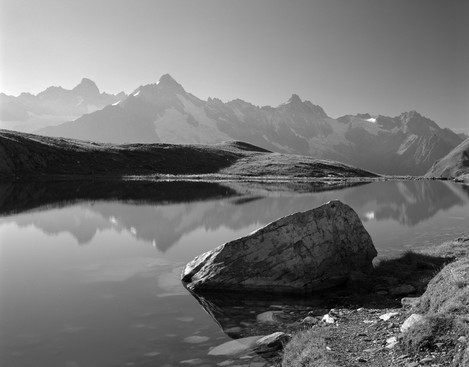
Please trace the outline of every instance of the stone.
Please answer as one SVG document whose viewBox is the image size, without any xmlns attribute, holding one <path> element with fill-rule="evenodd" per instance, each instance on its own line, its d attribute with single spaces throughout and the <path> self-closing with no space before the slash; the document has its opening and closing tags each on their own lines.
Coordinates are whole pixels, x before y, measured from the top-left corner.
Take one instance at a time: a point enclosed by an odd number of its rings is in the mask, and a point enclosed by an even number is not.
<svg viewBox="0 0 469 367">
<path fill-rule="evenodd" d="M 399 314 L 397 313 L 399 312 L 390 312 L 379 316 L 379 320 L 380 319 L 384 321 L 388 321 L 391 318 Z"/>
<path fill-rule="evenodd" d="M 261 338 L 256 341 L 256 349 L 265 350 L 272 350 L 283 349 L 283 346 L 291 340 L 291 335 L 283 332 L 277 332 L 270 334 Z"/>
<path fill-rule="evenodd" d="M 388 349 L 392 349 L 398 344 L 398 340 L 397 337 L 394 336 L 387 339 L 386 340 L 386 348 Z"/>
<path fill-rule="evenodd" d="M 353 271 L 368 272 L 372 270 L 372 260 L 377 254 L 371 238 L 353 209 L 339 201 L 331 201 L 319 207 L 305 212 L 299 212 L 279 219 L 245 237 L 224 244 L 197 257 L 187 264 L 182 274 L 182 280 L 187 289 L 194 292 L 201 291 L 217 291 L 221 292 L 236 291 L 243 292 L 250 291 L 303 293 L 332 287 L 347 281 Z"/>
<path fill-rule="evenodd" d="M 256 318 L 257 322 L 262 323 L 275 323 L 279 322 L 275 319 L 275 315 L 277 314 L 281 314 L 284 312 L 280 311 L 267 311 L 257 315 Z"/>
<path fill-rule="evenodd" d="M 400 329 L 401 332 L 404 333 L 406 332 L 412 327 L 418 323 L 423 322 L 425 317 L 419 314 L 412 314 L 407 318 L 401 326 Z"/>
<path fill-rule="evenodd" d="M 326 314 L 326 316 L 325 314 L 321 320 L 323 322 L 328 324 L 332 324 L 335 323 L 335 318 L 334 318 L 328 314 Z"/>
<path fill-rule="evenodd" d="M 202 362 L 204 361 L 199 358 L 197 358 L 195 359 L 184 360 L 179 363 L 181 364 L 196 365 L 202 364 L 200 363 L 204 363 Z"/>
<path fill-rule="evenodd" d="M 415 292 L 416 290 L 414 286 L 408 284 L 404 284 L 404 285 L 397 287 L 391 289 L 390 293 L 394 296 L 398 296 L 405 295 Z"/>
<path fill-rule="evenodd" d="M 256 347 L 256 341 L 263 337 L 262 335 L 260 336 L 253 336 L 229 341 L 218 346 L 214 348 L 209 351 L 208 355 L 219 356 L 233 356 L 252 350 Z"/>
<path fill-rule="evenodd" d="M 318 319 L 314 317 L 310 316 L 308 316 L 304 318 L 301 322 L 304 324 L 310 325 L 314 325 L 318 323 Z"/>
<path fill-rule="evenodd" d="M 401 299 L 401 305 L 405 308 L 410 308 L 408 309 L 414 308 L 418 305 L 420 298 L 418 297 L 405 297 Z"/>
</svg>

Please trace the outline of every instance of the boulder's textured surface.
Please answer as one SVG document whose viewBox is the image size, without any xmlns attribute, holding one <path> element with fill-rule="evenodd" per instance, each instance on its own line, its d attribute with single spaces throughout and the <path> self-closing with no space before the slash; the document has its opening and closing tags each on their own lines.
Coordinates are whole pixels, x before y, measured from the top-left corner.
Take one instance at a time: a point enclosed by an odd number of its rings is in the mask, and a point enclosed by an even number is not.
<svg viewBox="0 0 469 367">
<path fill-rule="evenodd" d="M 290 215 L 273 222 L 245 237 L 229 242 L 199 256 L 185 266 L 182 276 L 182 280 L 190 291 L 252 291 L 275 292 L 308 292 L 334 286 L 346 281 L 351 271 L 366 271 L 372 268 L 372 260 L 377 254 L 370 236 L 363 226 L 357 214 L 348 206 L 339 201 L 331 201 L 315 209 Z"/>
</svg>

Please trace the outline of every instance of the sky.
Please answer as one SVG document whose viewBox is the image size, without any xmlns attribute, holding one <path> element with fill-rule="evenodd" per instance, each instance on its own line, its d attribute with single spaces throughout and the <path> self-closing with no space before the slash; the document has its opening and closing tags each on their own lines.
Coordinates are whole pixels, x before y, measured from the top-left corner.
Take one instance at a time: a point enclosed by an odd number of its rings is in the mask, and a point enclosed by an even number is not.
<svg viewBox="0 0 469 367">
<path fill-rule="evenodd" d="M 52 85 L 71 89 L 84 77 L 92 79 L 102 91 L 113 93 L 124 91 L 128 93 L 142 85 L 156 82 L 162 74 L 170 73 L 189 92 L 202 99 L 216 97 L 225 101 L 240 98 L 257 105 L 276 106 L 286 101 L 293 93 L 322 107 L 330 117 L 338 117 L 345 114 L 367 113 L 396 116 L 405 111 L 415 110 L 437 122 L 440 126 L 469 132 L 469 0 L 159 0 L 0 0 L 0 91 L 14 96 L 24 92 L 37 93 Z"/>
</svg>

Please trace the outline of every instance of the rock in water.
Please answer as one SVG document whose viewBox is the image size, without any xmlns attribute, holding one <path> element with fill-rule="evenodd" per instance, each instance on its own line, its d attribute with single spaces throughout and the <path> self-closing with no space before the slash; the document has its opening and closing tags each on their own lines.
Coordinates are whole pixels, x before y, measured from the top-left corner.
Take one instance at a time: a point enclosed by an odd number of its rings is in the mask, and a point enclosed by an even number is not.
<svg viewBox="0 0 469 367">
<path fill-rule="evenodd" d="M 331 201 L 319 207 L 305 212 L 299 212 L 279 219 L 245 237 L 224 244 L 197 257 L 185 266 L 181 280 L 190 291 L 242 291 L 285 292 L 309 292 L 334 286 L 346 281 L 351 271 L 369 271 L 372 267 L 372 260 L 377 254 L 371 238 L 353 209 L 339 201 Z"/>
</svg>

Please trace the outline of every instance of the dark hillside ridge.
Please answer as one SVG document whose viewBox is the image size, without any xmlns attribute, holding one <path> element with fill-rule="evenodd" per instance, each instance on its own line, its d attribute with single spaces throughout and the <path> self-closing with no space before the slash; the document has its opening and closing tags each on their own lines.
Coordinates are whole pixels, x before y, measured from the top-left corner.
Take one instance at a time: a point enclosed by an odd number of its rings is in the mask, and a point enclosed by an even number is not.
<svg viewBox="0 0 469 367">
<path fill-rule="evenodd" d="M 446 178 L 461 178 L 469 181 L 469 137 L 460 144 L 445 156 L 434 164 L 425 176 L 427 177 Z"/>
<path fill-rule="evenodd" d="M 214 145 L 183 145 L 155 143 L 151 144 L 115 144 L 91 142 L 60 138 L 53 138 L 4 130 L 0 130 L 0 178 L 5 180 L 12 179 L 43 180 L 52 178 L 98 178 L 130 176 L 189 175 L 217 174 L 240 177 L 246 176 L 242 166 L 249 167 L 247 176 L 272 176 L 312 178 L 330 178 L 377 177 L 373 173 L 343 164 L 334 162 L 314 159 L 310 157 L 273 153 L 261 148 L 242 142 L 226 142 Z"/>
</svg>

